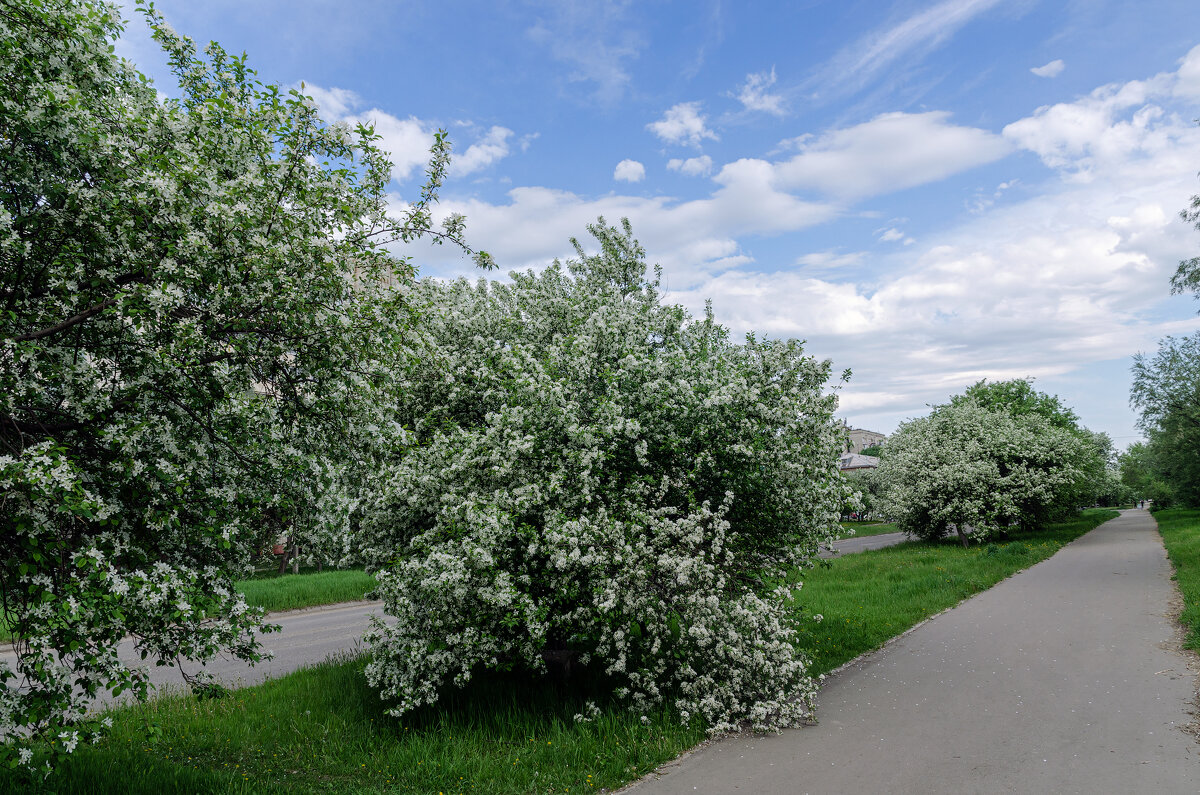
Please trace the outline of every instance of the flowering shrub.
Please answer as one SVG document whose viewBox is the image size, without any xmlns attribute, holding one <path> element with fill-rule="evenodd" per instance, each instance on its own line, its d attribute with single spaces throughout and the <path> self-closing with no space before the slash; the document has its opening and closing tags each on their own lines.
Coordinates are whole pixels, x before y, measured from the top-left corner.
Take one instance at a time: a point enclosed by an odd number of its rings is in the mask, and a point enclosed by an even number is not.
<svg viewBox="0 0 1200 795">
<path fill-rule="evenodd" d="M 169 661 L 208 659 L 221 650 L 250 661 L 261 655 L 254 631 L 261 618 L 233 589 L 232 580 L 279 529 L 306 517 L 302 531 L 342 538 L 355 482 L 406 440 L 387 409 L 408 349 L 410 311 L 400 292 L 384 285 L 410 282 L 411 266 L 387 253 L 388 244 L 427 235 L 460 243 L 461 218 L 430 230 L 428 209 L 449 155 L 440 137 L 425 191 L 401 220 L 385 216 L 390 167 L 371 130 L 323 125 L 308 97 L 257 82 L 243 61 L 210 44 L 205 57 L 149 10 L 150 27 L 170 58 L 183 98 L 167 101 L 109 46 L 122 25 L 113 5 L 87 0 L 36 3 L 2 0 L 0 22 L 0 446 L 0 607 L 19 653 L 15 670 L 0 662 L 0 755 L 28 763 L 30 739 L 58 738 L 57 749 L 74 748 L 89 697 L 102 690 L 147 692 L 146 675 L 116 659 L 115 645 L 130 632 L 144 653 Z"/>
<path fill-rule="evenodd" d="M 989 406 L 969 395 L 934 409 L 930 415 L 901 424 L 883 448 L 877 476 L 884 483 L 883 510 L 902 530 L 922 538 L 940 538 L 954 531 L 966 546 L 970 538 L 981 538 L 1046 514 L 1079 493 L 1092 475 L 1091 463 L 1099 456 L 1095 446 L 1068 425 L 1036 412 L 1017 412 L 1000 405 Z"/>
<path fill-rule="evenodd" d="M 634 710 L 646 710 L 671 696 L 685 719 L 700 716 L 717 732 L 748 722 L 766 729 L 793 724 L 808 712 L 814 688 L 797 649 L 784 576 L 814 559 L 820 543 L 833 540 L 847 488 L 836 470 L 842 427 L 831 418 L 837 399 L 826 391 L 830 364 L 804 356 L 799 343 L 750 339 L 739 345 L 710 317 L 695 321 L 681 307 L 662 304 L 657 279 L 647 282 L 643 251 L 629 230 L 609 227 L 602 221 L 590 227 L 601 253 L 555 264 L 541 273 L 513 273 L 512 284 L 420 281 L 410 299 L 421 309 L 431 351 L 406 372 L 400 412 L 417 445 L 388 471 L 388 486 L 363 517 L 365 555 L 378 572 L 378 591 L 392 620 L 377 620 L 367 636 L 374 652 L 366 676 L 392 702 L 395 715 L 435 701 L 446 683 L 463 685 L 479 667 L 593 664 L 615 679 L 617 692 Z"/>
</svg>

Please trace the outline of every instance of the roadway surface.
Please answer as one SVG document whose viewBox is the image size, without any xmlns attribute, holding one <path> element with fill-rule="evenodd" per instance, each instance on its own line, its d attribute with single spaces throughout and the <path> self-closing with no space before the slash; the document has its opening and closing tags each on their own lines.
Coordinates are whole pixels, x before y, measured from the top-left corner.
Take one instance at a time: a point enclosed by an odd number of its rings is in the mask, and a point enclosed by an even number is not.
<svg viewBox="0 0 1200 795">
<path fill-rule="evenodd" d="M 772 736 L 737 735 L 702 747 L 628 788 L 629 795 L 781 793 L 1191 793 L 1200 792 L 1200 747 L 1189 730 L 1196 691 L 1192 659 L 1180 652 L 1170 605 L 1177 599 L 1168 562 L 1153 520 L 1143 510 L 1127 512 L 1087 534 L 1050 558 L 943 613 L 827 680 L 819 695 L 818 724 Z"/>
</svg>

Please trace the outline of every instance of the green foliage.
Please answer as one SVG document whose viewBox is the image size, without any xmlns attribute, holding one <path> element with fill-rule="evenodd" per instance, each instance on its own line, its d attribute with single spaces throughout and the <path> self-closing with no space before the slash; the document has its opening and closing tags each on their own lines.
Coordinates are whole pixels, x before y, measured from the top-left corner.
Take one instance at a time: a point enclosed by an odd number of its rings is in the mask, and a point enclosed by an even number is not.
<svg viewBox="0 0 1200 795">
<path fill-rule="evenodd" d="M 1177 294 L 1188 292 L 1196 293 L 1196 298 L 1200 299 L 1200 257 L 1194 257 L 1181 261 L 1171 281 L 1172 293 Z M 1200 231 L 1200 194 L 1192 196 L 1188 207 L 1181 211 L 1180 216 L 1186 222 L 1193 225 Z"/>
<path fill-rule="evenodd" d="M 438 698 L 444 682 L 465 683 L 482 667 L 563 665 L 575 659 L 599 661 L 635 710 L 655 708 L 667 692 L 677 692 L 676 705 L 720 731 L 746 720 L 770 728 L 802 720 L 813 687 L 792 644 L 788 614 L 774 583 L 786 572 L 815 558 L 821 543 L 834 539 L 849 492 L 836 467 L 843 431 L 833 417 L 837 398 L 827 389 L 831 365 L 806 356 L 799 342 L 749 339 L 739 344 L 710 316 L 693 320 L 681 307 L 664 304 L 628 223 L 613 228 L 601 221 L 590 228 L 600 251 L 590 255 L 576 242 L 577 259 L 534 273 L 513 273 L 512 284 L 421 281 L 411 295 L 423 304 L 431 354 L 409 371 L 400 413 L 420 444 L 391 469 L 389 484 L 362 520 L 387 612 L 397 619 L 372 629 L 374 658 L 366 671 L 402 713 Z"/>
<path fill-rule="evenodd" d="M 929 416 L 902 424 L 884 448 L 877 476 L 884 482 L 884 513 L 904 530 L 920 538 L 938 538 L 955 531 L 965 545 L 970 537 L 983 537 L 1016 526 L 1031 528 L 1066 515 L 1093 501 L 1110 486 L 1107 465 L 1112 445 L 1107 436 L 1078 427 L 1074 414 L 1053 397 L 1036 392 L 1026 380 L 988 384 L 982 381 L 944 405 L 936 407 Z"/>
<path fill-rule="evenodd" d="M 970 403 L 995 411 L 1002 411 L 1012 416 L 1019 417 L 1034 415 L 1040 416 L 1052 426 L 1066 430 L 1078 429 L 1078 417 L 1072 410 L 1062 404 L 1058 397 L 1034 390 L 1031 380 L 1021 379 L 993 382 L 983 379 L 967 389 L 963 394 L 952 397 L 949 405 L 955 406 Z"/>
<path fill-rule="evenodd" d="M 863 455 L 877 457 L 881 455 L 882 449 L 882 445 L 871 445 L 862 449 L 861 454 Z"/>
<path fill-rule="evenodd" d="M 883 495 L 885 485 L 883 480 L 877 475 L 877 470 L 864 468 L 845 471 L 841 474 L 858 495 L 857 509 L 853 506 L 849 507 L 845 513 L 857 513 L 859 518 L 865 520 L 875 518 Z"/>
<path fill-rule="evenodd" d="M 259 82 L 245 60 L 210 44 L 203 55 L 147 6 L 144 13 L 181 87 L 181 97 L 164 100 L 135 68 L 114 55 L 112 43 L 123 26 L 114 6 L 95 0 L 0 0 L 0 362 L 0 580 L 4 621 L 17 638 L 18 670 L 0 664 L 0 756 L 17 752 L 30 735 L 55 735 L 69 752 L 80 740 L 87 696 L 108 688 L 145 694 L 146 677 L 116 660 L 116 643 L 131 632 L 146 654 L 169 661 L 207 659 L 222 650 L 249 661 L 259 659 L 258 616 L 232 588 L 232 579 L 283 529 L 314 547 L 339 551 L 347 511 L 381 455 L 393 455 L 407 440 L 388 415 L 398 371 L 409 361 L 411 311 L 399 289 L 414 276 L 410 263 L 391 254 L 390 246 L 422 237 L 461 243 L 461 217 L 431 229 L 429 212 L 448 159 L 448 144 L 438 136 L 425 188 L 401 218 L 388 217 L 390 165 L 371 128 L 323 124 L 310 97 Z M 3 688 L 16 677 L 37 685 L 14 692 Z"/>
<path fill-rule="evenodd" d="M 1187 629 L 1188 636 L 1184 646 L 1194 650 L 1200 650 L 1200 510 L 1178 508 L 1155 511 L 1154 517 L 1175 571 L 1175 577 L 1184 601 L 1184 608 L 1180 619 Z"/>
<path fill-rule="evenodd" d="M 1148 437 L 1148 444 L 1131 449 L 1123 461 L 1122 472 L 1128 474 L 1128 483 L 1142 491 L 1140 496 L 1155 499 L 1160 506 L 1175 503 L 1189 507 L 1200 507 L 1200 333 L 1188 337 L 1164 339 L 1153 358 L 1141 353 L 1134 357 L 1131 403 L 1140 411 L 1139 425 Z"/>
</svg>

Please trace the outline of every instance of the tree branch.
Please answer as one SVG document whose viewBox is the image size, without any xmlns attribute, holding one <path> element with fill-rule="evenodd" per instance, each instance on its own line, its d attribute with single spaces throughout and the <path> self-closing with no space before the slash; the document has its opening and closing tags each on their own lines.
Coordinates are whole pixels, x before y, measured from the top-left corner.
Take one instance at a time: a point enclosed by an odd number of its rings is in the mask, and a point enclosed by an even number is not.
<svg viewBox="0 0 1200 795">
<path fill-rule="evenodd" d="M 53 326 L 35 332 L 15 337 L 16 342 L 32 341 L 56 334 L 79 324 L 117 304 L 117 298 L 113 297 L 93 306 Z"/>
</svg>

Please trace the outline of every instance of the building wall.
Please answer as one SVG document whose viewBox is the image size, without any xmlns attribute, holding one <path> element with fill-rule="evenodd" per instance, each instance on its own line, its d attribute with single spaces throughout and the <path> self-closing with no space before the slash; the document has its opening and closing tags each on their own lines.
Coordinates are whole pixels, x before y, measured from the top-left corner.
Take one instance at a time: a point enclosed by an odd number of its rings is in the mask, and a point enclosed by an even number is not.
<svg viewBox="0 0 1200 795">
<path fill-rule="evenodd" d="M 862 429 L 850 428 L 848 434 L 850 442 L 848 452 L 853 453 L 861 453 L 863 449 L 881 443 L 886 439 L 886 435 L 881 433 Z"/>
</svg>

